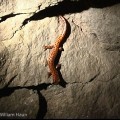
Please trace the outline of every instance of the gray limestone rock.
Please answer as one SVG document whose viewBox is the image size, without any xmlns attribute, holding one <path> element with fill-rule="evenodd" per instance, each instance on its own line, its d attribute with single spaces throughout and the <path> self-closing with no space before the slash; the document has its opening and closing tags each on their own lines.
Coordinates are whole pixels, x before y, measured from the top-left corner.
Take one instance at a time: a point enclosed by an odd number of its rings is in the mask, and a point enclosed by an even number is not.
<svg viewBox="0 0 120 120">
<path fill-rule="evenodd" d="M 11 2 L 6 0 L 0 0 L 0 118 L 43 118 L 50 119 L 48 118 L 65 119 L 70 118 L 74 119 L 83 118 L 120 118 L 120 67 L 120 7 L 119 0 L 106 2 L 103 0 L 99 1 L 91 0 L 71 0 L 67 1 L 63 0 L 41 0 L 39 1 L 25 0 L 21 2 L 21 0 L 12 0 Z M 43 45 L 52 45 L 62 31 L 62 24 L 57 17 L 62 14 L 64 16 L 67 22 L 67 32 L 63 46 L 64 50 L 58 58 L 59 63 L 61 64 L 61 68 L 59 74 L 61 77 L 61 83 L 58 85 L 52 85 L 52 77 L 48 78 L 49 68 L 45 65 L 49 55 L 50 50 L 44 51 Z"/>
</svg>

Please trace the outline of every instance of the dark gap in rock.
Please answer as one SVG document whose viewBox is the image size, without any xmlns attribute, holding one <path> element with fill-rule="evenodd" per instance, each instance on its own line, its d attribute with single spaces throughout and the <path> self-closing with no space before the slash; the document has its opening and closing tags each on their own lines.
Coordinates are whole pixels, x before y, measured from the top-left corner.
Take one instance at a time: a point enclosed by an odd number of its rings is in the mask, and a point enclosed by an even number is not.
<svg viewBox="0 0 120 120">
<path fill-rule="evenodd" d="M 91 4 L 90 3 L 91 7 L 96 8 L 101 8 L 113 6 L 113 5 L 118 4 L 120 3 L 120 0 L 89 0 Z"/>
<path fill-rule="evenodd" d="M 1 16 L 0 22 L 2 22 L 9 18 L 13 17 L 17 15 L 18 15 L 20 14 L 15 14 L 11 13 L 11 14 L 6 15 L 2 17 Z"/>
<path fill-rule="evenodd" d="M 101 73 L 99 73 L 97 74 L 87 82 L 92 82 L 94 80 L 96 80 L 94 79 L 98 77 L 97 76 Z"/>
<path fill-rule="evenodd" d="M 11 88 L 6 88 L 0 89 L 0 98 L 7 96 L 9 96 L 17 89 L 19 89 L 19 87 L 13 87 Z"/>
<path fill-rule="evenodd" d="M 38 89 L 37 92 L 39 99 L 39 109 L 37 114 L 36 119 L 43 119 L 45 115 L 47 112 L 47 102 L 45 98 L 40 92 Z"/>
<path fill-rule="evenodd" d="M 6 88 L 10 85 L 13 80 L 18 76 L 16 75 L 14 75 L 9 81 L 5 87 Z"/>
<path fill-rule="evenodd" d="M 48 86 L 52 85 L 50 83 L 46 84 L 48 83 L 43 83 L 41 84 L 40 84 L 36 86 L 32 85 L 34 86 L 30 86 L 20 87 L 22 86 L 11 87 L 5 86 L 4 88 L 0 89 L 0 98 L 11 95 L 15 90 L 24 89 L 38 90 L 42 90 L 45 89 L 46 90 Z"/>
<path fill-rule="evenodd" d="M 35 20 L 40 20 L 46 17 L 50 17 L 62 15 L 66 14 L 75 13 L 79 12 L 79 13 L 92 7 L 95 8 L 101 8 L 108 7 L 113 5 L 118 4 L 120 3 L 120 0 L 81 0 L 73 1 L 69 0 L 65 0 L 63 1 L 58 3 L 58 5 L 48 7 L 40 11 L 29 18 L 25 20 L 24 19 L 23 25 L 26 25 L 28 21 Z"/>
<path fill-rule="evenodd" d="M 6 87 L 2 89 L 0 89 L 0 98 L 4 97 L 9 96 L 14 92 L 15 92 L 15 90 L 25 89 L 32 90 L 36 90 L 39 98 L 39 108 L 36 118 L 37 116 L 37 120 L 38 118 L 41 119 L 39 118 L 43 119 L 46 114 L 47 110 L 47 102 L 45 98 L 40 92 L 41 90 L 45 89 L 46 90 L 48 86 L 52 85 L 50 83 L 46 84 L 48 83 L 42 83 L 42 84 L 35 86 L 30 86 L 22 87 L 18 86 L 14 87 Z"/>
</svg>

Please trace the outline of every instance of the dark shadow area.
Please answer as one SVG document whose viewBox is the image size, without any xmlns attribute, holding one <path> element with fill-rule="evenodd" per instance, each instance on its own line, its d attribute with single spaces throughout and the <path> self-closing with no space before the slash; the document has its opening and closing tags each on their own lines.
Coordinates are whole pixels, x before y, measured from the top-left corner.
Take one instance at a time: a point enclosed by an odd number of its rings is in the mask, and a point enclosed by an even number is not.
<svg viewBox="0 0 120 120">
<path fill-rule="evenodd" d="M 13 76 L 9 81 L 5 87 L 6 88 L 10 85 L 13 80 L 14 82 L 14 80 L 17 76 L 17 74 Z M 7 71 L 6 72 L 7 74 Z"/>
<path fill-rule="evenodd" d="M 36 118 L 39 119 L 37 118 L 42 119 L 43 119 L 47 111 L 47 103 L 45 97 L 39 92 L 44 89 L 46 90 L 48 86 L 52 85 L 49 83 L 50 84 L 43 83 L 41 84 L 37 86 L 33 86 L 19 87 L 21 86 L 13 87 L 7 87 L 7 86 L 2 89 L 0 89 L 0 98 L 7 96 L 10 96 L 15 90 L 24 89 L 30 89 L 35 91 L 36 89 L 39 99 L 39 108 Z"/>
<path fill-rule="evenodd" d="M 63 78 L 61 73 L 59 69 L 58 71 L 58 75 L 59 74 L 60 81 L 59 85 L 63 87 L 64 89 L 66 87 L 67 83 Z"/>
<path fill-rule="evenodd" d="M 45 115 L 47 112 L 47 103 L 45 97 L 40 93 L 41 92 L 37 90 L 37 93 L 39 97 L 39 109 L 37 114 L 36 119 L 43 119 Z"/>
<path fill-rule="evenodd" d="M 18 14 L 14 14 L 12 13 L 1 17 L 0 22 L 2 22 L 9 18 L 14 17 L 17 15 L 20 15 Z"/>
<path fill-rule="evenodd" d="M 33 86 L 19 87 L 21 86 L 11 87 L 7 87 L 7 86 L 1 89 L 0 90 L 0 98 L 11 95 L 15 90 L 24 89 L 38 90 L 40 91 L 44 89 L 46 90 L 48 86 L 52 85 L 50 83 L 46 84 L 47 83 L 42 83 L 42 84 L 35 86 L 33 84 Z"/>
<path fill-rule="evenodd" d="M 86 10 L 92 7 L 95 8 L 102 8 L 112 6 L 116 4 L 119 4 L 120 2 L 120 0 L 75 0 L 77 1 L 69 0 L 65 0 L 63 1 L 58 3 L 58 5 L 46 7 L 44 10 L 42 10 L 35 14 L 31 17 L 27 19 L 23 22 L 23 25 L 27 24 L 28 21 L 33 20 L 39 20 L 44 18 L 47 17 L 57 16 L 67 14 L 81 12 L 84 10 Z M 1 17 L 0 22 L 2 22 L 11 17 L 13 17 L 17 15 L 21 14 L 23 13 L 18 13 L 16 14 L 12 13 Z M 37 7 L 40 8 L 40 6 Z"/>
<path fill-rule="evenodd" d="M 75 13 L 81 12 L 88 9 L 92 7 L 93 8 L 102 8 L 112 6 L 116 4 L 119 4 L 120 2 L 120 0 L 75 0 L 77 1 L 69 0 L 65 0 L 63 1 L 58 3 L 58 5 L 46 7 L 46 8 L 42 10 L 37 13 L 36 13 L 32 16 L 24 21 L 23 24 L 23 25 L 27 24 L 28 21 L 35 20 L 40 20 L 46 17 L 50 17 L 62 15 L 66 14 Z"/>
</svg>

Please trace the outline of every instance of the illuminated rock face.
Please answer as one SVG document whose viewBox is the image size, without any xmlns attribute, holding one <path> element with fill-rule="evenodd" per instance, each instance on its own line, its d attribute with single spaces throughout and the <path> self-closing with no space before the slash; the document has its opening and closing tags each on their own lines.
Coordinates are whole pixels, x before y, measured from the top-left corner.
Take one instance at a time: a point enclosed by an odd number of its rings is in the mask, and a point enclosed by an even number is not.
<svg viewBox="0 0 120 120">
<path fill-rule="evenodd" d="M 22 0 L 12 0 L 12 2 L 4 0 L 0 4 L 0 45 L 0 118 L 65 118 L 116 118 L 120 118 L 120 68 L 120 4 L 110 2 L 106 3 L 102 0 L 97 2 L 84 0 L 67 2 L 60 0 L 56 1 L 54 0 L 48 1 L 42 0 L 38 1 L 28 0 L 20 1 Z M 48 78 L 47 73 L 48 69 L 45 65 L 49 55 L 49 50 L 44 52 L 43 46 L 48 45 L 53 43 L 61 32 L 61 27 L 57 15 L 65 14 L 64 16 L 69 23 L 67 31 L 66 40 L 63 45 L 64 51 L 62 51 L 59 61 L 61 64 L 61 68 L 60 72 L 63 79 L 61 85 L 49 85 L 52 81 L 52 77 Z"/>
</svg>

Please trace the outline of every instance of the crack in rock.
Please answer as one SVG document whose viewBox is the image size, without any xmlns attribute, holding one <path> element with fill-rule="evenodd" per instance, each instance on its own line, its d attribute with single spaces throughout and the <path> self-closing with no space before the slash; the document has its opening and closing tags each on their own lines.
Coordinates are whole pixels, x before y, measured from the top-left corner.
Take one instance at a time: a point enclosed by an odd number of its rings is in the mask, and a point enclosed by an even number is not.
<svg viewBox="0 0 120 120">
<path fill-rule="evenodd" d="M 12 13 L 1 17 L 0 22 L 0 23 L 3 22 L 8 19 L 12 17 L 14 17 L 18 15 L 25 14 L 32 14 L 30 13 L 18 13 L 16 14 Z"/>
</svg>

